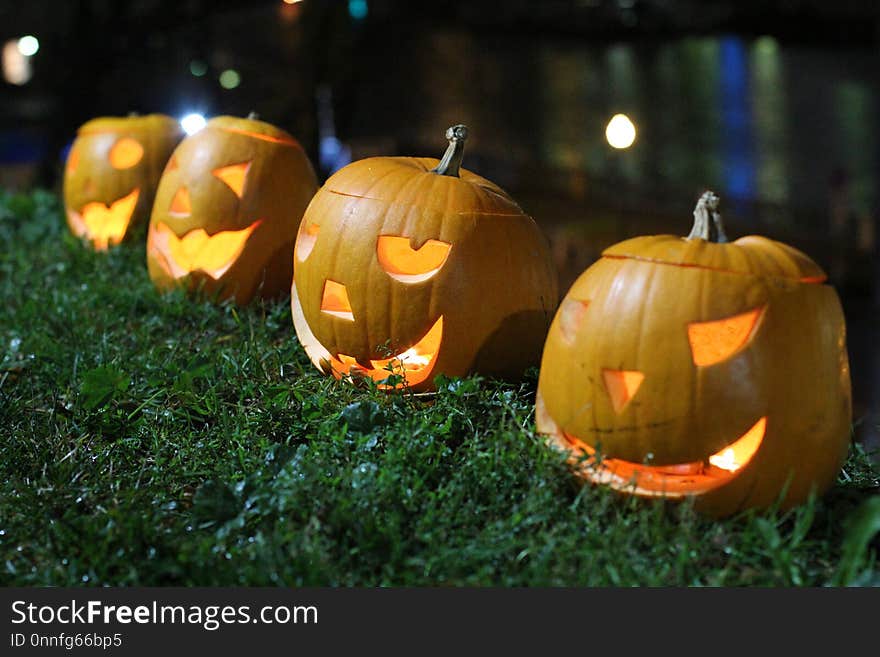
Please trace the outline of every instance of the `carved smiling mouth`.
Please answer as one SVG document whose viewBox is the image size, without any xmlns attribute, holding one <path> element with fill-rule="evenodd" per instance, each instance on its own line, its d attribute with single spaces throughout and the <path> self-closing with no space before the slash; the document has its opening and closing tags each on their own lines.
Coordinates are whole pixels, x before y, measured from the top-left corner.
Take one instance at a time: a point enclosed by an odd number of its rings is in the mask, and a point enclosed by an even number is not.
<svg viewBox="0 0 880 657">
<path fill-rule="evenodd" d="M 161 221 L 151 226 L 148 247 L 149 252 L 161 262 L 169 275 L 176 279 L 182 278 L 195 271 L 202 271 L 217 281 L 233 265 L 240 255 L 249 237 L 263 220 L 258 220 L 246 228 L 236 231 L 222 231 L 209 236 L 203 229 L 196 229 L 188 232 L 183 237 L 179 237 Z"/>
<path fill-rule="evenodd" d="M 329 359 L 334 376 L 339 377 L 352 374 L 371 378 L 379 383 L 394 374 L 404 376 L 408 385 L 415 385 L 426 380 L 433 368 L 442 339 L 443 327 L 443 317 L 441 316 L 421 339 L 411 347 L 386 359 L 369 361 L 369 367 L 364 366 L 351 356 L 340 354 Z M 381 383 L 379 387 L 392 387 Z"/>
<path fill-rule="evenodd" d="M 766 432 L 767 416 L 761 417 L 752 427 L 736 440 L 703 461 L 679 464 L 651 466 L 596 455 L 596 449 L 561 429 L 549 416 L 539 394 L 536 406 L 539 426 L 559 448 L 572 453 L 570 460 L 584 477 L 593 483 L 607 485 L 616 490 L 622 490 L 646 497 L 661 497 L 677 498 L 705 493 L 730 481 L 748 464 L 759 450 Z"/>
<path fill-rule="evenodd" d="M 88 238 L 96 250 L 103 251 L 109 247 L 120 243 L 124 237 L 139 197 L 139 188 L 135 188 L 132 192 L 118 199 L 107 206 L 100 202 L 91 202 L 82 207 L 79 213 L 68 209 L 68 222 L 74 234 L 81 238 Z"/>
<path fill-rule="evenodd" d="M 443 316 L 439 317 L 423 337 L 406 350 L 385 359 L 371 360 L 367 363 L 359 363 L 354 357 L 343 354 L 332 355 L 318 340 L 310 328 L 303 314 L 295 284 L 292 290 L 291 304 L 293 319 L 296 331 L 304 348 L 314 364 L 324 371 L 331 373 L 338 379 L 350 375 L 370 378 L 378 383 L 380 388 L 390 388 L 395 387 L 382 382 L 394 375 L 403 375 L 408 386 L 414 386 L 427 380 L 435 365 L 442 341 L 443 331 Z"/>
</svg>

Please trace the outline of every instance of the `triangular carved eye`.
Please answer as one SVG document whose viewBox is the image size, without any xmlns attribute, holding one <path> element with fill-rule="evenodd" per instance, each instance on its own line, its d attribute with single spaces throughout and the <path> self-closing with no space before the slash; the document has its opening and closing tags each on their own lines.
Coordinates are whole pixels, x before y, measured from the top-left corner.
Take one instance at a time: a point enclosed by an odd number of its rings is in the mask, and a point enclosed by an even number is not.
<svg viewBox="0 0 880 657">
<path fill-rule="evenodd" d="M 752 336 L 765 307 L 762 307 L 737 315 L 717 320 L 702 322 L 692 322 L 687 325 L 688 336 L 694 364 L 698 366 L 709 366 L 723 361 L 731 357 L 741 350 Z"/>
<path fill-rule="evenodd" d="M 170 173 L 176 171 L 178 168 L 178 163 L 176 158 L 173 154 L 166 165 L 165 169 L 165 173 Z"/>
<path fill-rule="evenodd" d="M 251 162 L 245 162 L 219 168 L 212 171 L 213 175 L 221 180 L 235 193 L 238 198 L 242 198 L 248 170 Z"/>
</svg>

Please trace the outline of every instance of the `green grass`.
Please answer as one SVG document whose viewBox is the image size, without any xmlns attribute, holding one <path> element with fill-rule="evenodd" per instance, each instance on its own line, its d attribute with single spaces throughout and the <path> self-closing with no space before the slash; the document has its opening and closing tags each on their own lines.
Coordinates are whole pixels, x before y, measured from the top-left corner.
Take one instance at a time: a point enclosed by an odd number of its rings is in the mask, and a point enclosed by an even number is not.
<svg viewBox="0 0 880 657">
<path fill-rule="evenodd" d="M 10 585 L 169 585 L 173 584 L 382 585 L 813 585 L 880 582 L 875 536 L 880 520 L 878 477 L 866 455 L 855 447 L 838 486 L 829 495 L 790 512 L 749 513 L 720 522 L 701 518 L 688 506 L 626 499 L 602 489 L 576 486 L 559 455 L 544 446 L 533 429 L 534 373 L 520 386 L 474 378 L 444 381 L 433 401 L 330 381 L 314 372 L 294 337 L 287 301 L 244 308 L 191 301 L 181 294 L 157 295 L 146 274 L 142 243 L 127 244 L 107 255 L 89 253 L 67 233 L 55 196 L 37 191 L 29 196 L 0 195 L 0 540 L 0 583 Z"/>
</svg>

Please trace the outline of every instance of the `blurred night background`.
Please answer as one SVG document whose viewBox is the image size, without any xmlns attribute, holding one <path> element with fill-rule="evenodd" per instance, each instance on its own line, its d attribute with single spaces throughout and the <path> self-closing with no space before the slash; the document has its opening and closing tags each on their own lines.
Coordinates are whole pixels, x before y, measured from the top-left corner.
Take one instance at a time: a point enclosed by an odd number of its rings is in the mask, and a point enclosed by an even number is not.
<svg viewBox="0 0 880 657">
<path fill-rule="evenodd" d="M 287 129 L 304 144 L 322 179 L 353 159 L 386 154 L 441 156 L 446 126 L 461 122 L 471 129 L 464 165 L 505 187 L 546 230 L 560 270 L 562 290 L 610 244 L 627 237 L 653 232 L 687 234 L 696 197 L 707 187 L 719 193 L 731 236 L 758 233 L 799 246 L 823 266 L 842 295 L 848 322 L 857 433 L 876 447 L 880 410 L 880 349 L 876 348 L 880 299 L 880 174 L 880 2 L 873 0 L 537 0 L 414 2 L 403 0 L 134 0 L 0 1 L 0 43 L 3 79 L 0 83 L 0 187 L 25 190 L 37 186 L 59 189 L 63 159 L 78 126 L 94 116 L 160 112 L 174 116 L 260 113 L 260 117 Z M 623 128 L 606 136 L 606 126 L 615 114 L 624 114 Z M 626 140 L 628 127 L 635 126 L 636 140 L 625 149 Z"/>
</svg>

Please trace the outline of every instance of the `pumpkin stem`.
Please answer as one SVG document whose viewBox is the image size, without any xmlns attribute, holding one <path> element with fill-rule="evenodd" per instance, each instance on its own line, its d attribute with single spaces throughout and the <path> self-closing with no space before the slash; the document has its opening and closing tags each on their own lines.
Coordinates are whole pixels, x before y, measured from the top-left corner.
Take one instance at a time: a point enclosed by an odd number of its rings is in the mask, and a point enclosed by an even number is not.
<svg viewBox="0 0 880 657">
<path fill-rule="evenodd" d="M 249 120 L 259 120 L 259 114 L 254 111 L 249 112 L 249 113 L 246 118 Z"/>
<path fill-rule="evenodd" d="M 449 145 L 441 160 L 432 172 L 448 176 L 459 177 L 459 172 L 464 153 L 464 145 L 468 135 L 468 130 L 465 125 L 459 124 L 446 129 L 446 137 L 449 141 Z"/>
<path fill-rule="evenodd" d="M 724 229 L 721 215 L 718 209 L 720 199 L 714 192 L 706 190 L 698 201 L 694 213 L 694 225 L 687 239 L 701 239 L 712 242 L 723 243 L 728 241 Z"/>
</svg>

